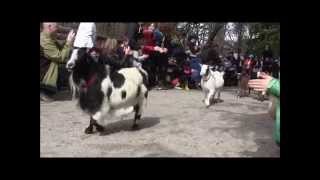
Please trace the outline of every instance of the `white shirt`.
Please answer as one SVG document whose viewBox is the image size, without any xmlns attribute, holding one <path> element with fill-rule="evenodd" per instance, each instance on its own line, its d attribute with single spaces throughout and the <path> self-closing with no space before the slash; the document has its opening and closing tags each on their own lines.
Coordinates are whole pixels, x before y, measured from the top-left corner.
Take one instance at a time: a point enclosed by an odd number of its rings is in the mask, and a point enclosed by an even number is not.
<svg viewBox="0 0 320 180">
<path fill-rule="evenodd" d="M 96 36 L 96 27 L 95 23 L 80 23 L 75 39 L 74 43 L 74 47 L 80 47 L 78 48 L 85 47 L 90 48 L 94 47 Z"/>
</svg>

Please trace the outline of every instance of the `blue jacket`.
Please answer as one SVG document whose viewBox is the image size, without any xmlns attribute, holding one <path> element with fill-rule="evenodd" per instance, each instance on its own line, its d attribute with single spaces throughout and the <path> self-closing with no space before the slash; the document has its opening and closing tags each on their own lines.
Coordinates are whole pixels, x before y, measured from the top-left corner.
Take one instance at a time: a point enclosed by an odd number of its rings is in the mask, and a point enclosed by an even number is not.
<svg viewBox="0 0 320 180">
<path fill-rule="evenodd" d="M 163 37 L 162 31 L 161 33 L 157 28 L 154 32 L 154 38 L 157 46 L 161 46 Z"/>
</svg>

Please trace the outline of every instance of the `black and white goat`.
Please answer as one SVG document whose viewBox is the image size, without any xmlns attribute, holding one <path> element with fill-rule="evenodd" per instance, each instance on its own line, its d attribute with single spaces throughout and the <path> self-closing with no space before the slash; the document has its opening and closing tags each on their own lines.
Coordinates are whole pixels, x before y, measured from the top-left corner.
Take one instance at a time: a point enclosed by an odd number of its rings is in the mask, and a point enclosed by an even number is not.
<svg viewBox="0 0 320 180">
<path fill-rule="evenodd" d="M 214 99 L 217 93 L 217 100 L 221 100 L 220 98 L 220 94 L 222 89 L 224 85 L 224 80 L 223 75 L 224 77 L 224 72 L 222 71 L 223 72 L 218 71 L 207 65 L 203 64 L 201 67 L 201 70 L 200 75 L 202 75 L 201 82 L 201 87 L 205 95 L 203 102 L 205 103 L 206 107 L 209 107 L 211 103 L 211 101 L 214 102 Z"/>
<path fill-rule="evenodd" d="M 101 58 L 93 58 L 86 50 L 86 48 L 79 48 L 73 50 L 71 58 L 67 64 L 67 68 L 72 70 L 72 78 L 74 83 L 79 89 L 79 104 L 81 109 L 90 115 L 90 125 L 85 129 L 85 133 L 89 134 L 93 133 L 94 126 L 100 132 L 104 130 L 103 121 L 107 114 L 117 116 L 121 116 L 133 112 L 135 112 L 134 122 L 132 128 L 137 128 L 137 122 L 141 117 L 143 109 L 143 103 L 148 95 L 147 85 L 148 75 L 142 68 L 131 67 L 133 68 L 125 68 L 111 73 L 110 68 L 104 64 Z"/>
</svg>

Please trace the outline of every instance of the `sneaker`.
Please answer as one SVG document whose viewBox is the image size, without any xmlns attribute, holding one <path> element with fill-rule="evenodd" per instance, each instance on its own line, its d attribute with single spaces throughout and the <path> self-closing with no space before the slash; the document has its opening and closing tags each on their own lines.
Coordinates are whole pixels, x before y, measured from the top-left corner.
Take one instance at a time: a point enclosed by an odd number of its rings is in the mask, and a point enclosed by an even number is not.
<svg viewBox="0 0 320 180">
<path fill-rule="evenodd" d="M 178 86 L 176 86 L 173 88 L 180 90 L 182 90 L 182 88 Z"/>
<path fill-rule="evenodd" d="M 164 86 L 158 86 L 157 90 L 168 90 L 168 88 Z"/>
<path fill-rule="evenodd" d="M 190 90 L 188 86 L 184 86 L 186 87 L 184 88 L 187 92 L 188 91 Z"/>
<path fill-rule="evenodd" d="M 50 102 L 54 101 L 52 98 L 47 95 L 43 93 L 40 93 L 40 100 L 46 102 Z"/>
<path fill-rule="evenodd" d="M 156 90 L 160 90 L 160 88 L 157 84 L 156 86 L 154 86 L 155 91 Z"/>
</svg>

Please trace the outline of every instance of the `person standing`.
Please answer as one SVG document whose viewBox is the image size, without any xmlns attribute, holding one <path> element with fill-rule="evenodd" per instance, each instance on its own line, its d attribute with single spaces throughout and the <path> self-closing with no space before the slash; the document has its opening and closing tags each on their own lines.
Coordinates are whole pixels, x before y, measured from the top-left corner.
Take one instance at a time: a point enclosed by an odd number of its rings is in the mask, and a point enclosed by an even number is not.
<svg viewBox="0 0 320 180">
<path fill-rule="evenodd" d="M 43 25 L 43 29 L 40 35 L 40 45 L 42 53 L 42 57 L 49 61 L 50 64 L 45 71 L 43 78 L 40 79 L 40 99 L 44 101 L 53 101 L 53 99 L 49 96 L 57 92 L 57 84 L 59 72 L 59 64 L 66 63 L 71 51 L 73 40 L 74 42 L 75 34 L 72 29 L 68 35 L 65 43 L 61 49 L 56 39 L 58 30 L 58 24 L 54 22 L 44 22 Z"/>
<path fill-rule="evenodd" d="M 266 44 L 265 49 L 262 54 L 263 60 L 263 64 L 262 71 L 267 73 L 270 74 L 272 73 L 273 56 L 273 53 L 268 44 L 267 46 Z"/>
</svg>

